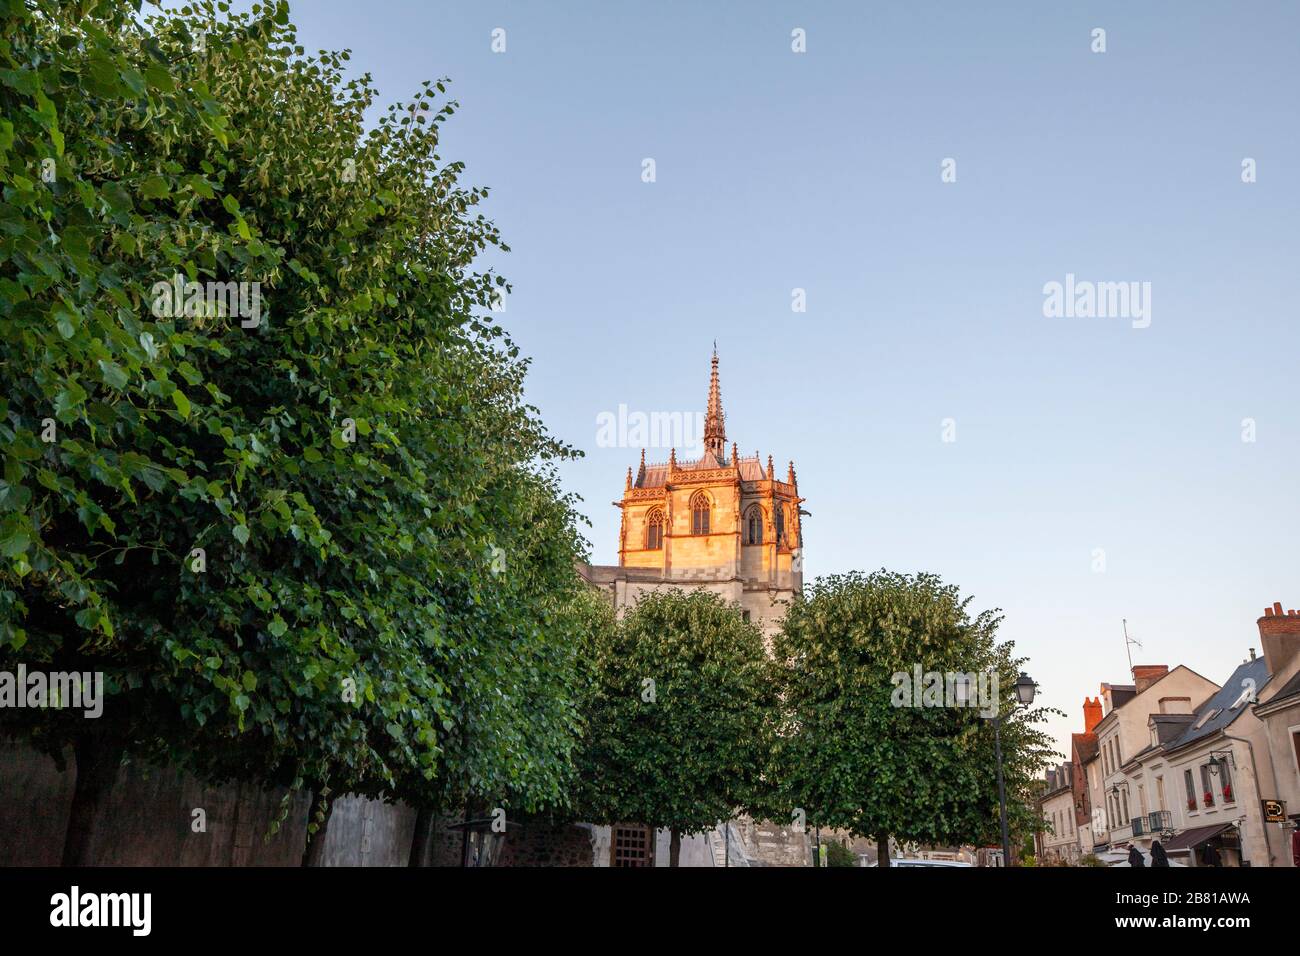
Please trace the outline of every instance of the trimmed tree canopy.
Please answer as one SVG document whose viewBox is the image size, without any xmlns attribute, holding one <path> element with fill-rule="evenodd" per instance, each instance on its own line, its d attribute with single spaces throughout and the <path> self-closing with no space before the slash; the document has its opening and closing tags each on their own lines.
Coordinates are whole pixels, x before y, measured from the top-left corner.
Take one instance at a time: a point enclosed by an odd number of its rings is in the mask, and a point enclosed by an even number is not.
<svg viewBox="0 0 1300 956">
<path fill-rule="evenodd" d="M 1025 793 L 1031 778 L 1052 751 L 1050 738 L 1035 728 L 1042 711 L 1014 710 L 1013 682 L 1022 661 L 1011 657 L 1011 645 L 994 641 L 1000 618 L 994 610 L 971 617 L 957 589 L 926 573 L 911 576 L 882 571 L 867 575 L 856 573 L 819 578 L 791 608 L 775 643 L 787 720 L 778 744 L 778 767 L 788 814 L 803 810 L 808 825 L 843 829 L 861 836 L 927 843 L 993 843 L 999 839 L 993 732 L 986 717 L 1003 714 L 1002 744 L 1009 800 Z M 947 675 L 974 674 L 973 706 L 954 706 Z M 1017 822 L 1033 812 L 1019 799 L 1011 809 Z M 938 675 L 915 686 L 917 675 Z M 999 694 L 980 696 L 995 686 Z"/>
<path fill-rule="evenodd" d="M 502 329 L 480 318 L 503 280 L 473 268 L 481 252 L 501 245 L 496 229 L 474 210 L 487 191 L 460 185 L 461 164 L 439 158 L 439 128 L 455 108 L 433 82 L 368 126 L 363 119 L 375 96 L 368 77 L 344 79 L 345 54 L 304 55 L 283 3 L 226 16 L 210 1 L 136 20 L 133 4 L 8 0 L 0 46 L 0 304 L 3 392 L 0 396 L 0 664 L 106 673 L 107 703 L 98 722 L 57 711 L 4 713 L 56 756 L 74 736 L 176 760 L 212 778 L 235 776 L 349 792 L 398 791 L 414 800 L 509 788 L 527 801 L 559 799 L 573 736 L 571 636 L 554 621 L 574 586 L 575 516 L 547 463 L 572 453 L 551 439 L 521 395 L 525 365 Z"/>
<path fill-rule="evenodd" d="M 761 797 L 775 723 L 775 689 L 760 630 L 743 620 L 738 608 L 707 592 L 666 591 L 644 595 L 618 625 L 598 629 L 588 653 L 595 681 L 587 709 L 587 722 L 576 806 L 588 819 L 600 823 L 629 821 L 688 834 L 702 832 L 756 805 Z"/>
</svg>

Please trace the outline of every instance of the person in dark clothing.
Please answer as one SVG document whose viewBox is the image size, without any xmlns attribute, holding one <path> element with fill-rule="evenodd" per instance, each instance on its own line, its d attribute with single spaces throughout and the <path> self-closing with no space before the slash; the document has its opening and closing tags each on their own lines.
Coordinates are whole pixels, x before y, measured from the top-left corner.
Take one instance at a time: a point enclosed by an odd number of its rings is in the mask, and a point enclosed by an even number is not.
<svg viewBox="0 0 1300 956">
<path fill-rule="evenodd" d="M 1169 867 L 1170 865 L 1166 851 L 1159 840 L 1154 840 L 1151 847 L 1152 867 Z"/>
<path fill-rule="evenodd" d="M 1220 855 L 1217 850 L 1213 845 L 1206 843 L 1202 852 L 1202 864 L 1209 867 L 1222 867 Z"/>
<path fill-rule="evenodd" d="M 1135 846 L 1130 848 L 1128 859 L 1130 866 L 1136 868 L 1141 867 L 1145 867 L 1145 860 L 1139 849 Z"/>
</svg>

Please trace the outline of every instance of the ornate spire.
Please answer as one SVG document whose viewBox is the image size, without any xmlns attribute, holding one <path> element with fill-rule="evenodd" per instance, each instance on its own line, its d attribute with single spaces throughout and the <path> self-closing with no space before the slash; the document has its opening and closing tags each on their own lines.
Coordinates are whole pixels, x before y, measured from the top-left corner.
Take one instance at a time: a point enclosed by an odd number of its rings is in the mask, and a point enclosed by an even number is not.
<svg viewBox="0 0 1300 956">
<path fill-rule="evenodd" d="M 718 369 L 718 357 L 715 343 L 712 357 L 710 383 L 704 431 L 704 447 L 706 452 L 711 452 L 719 462 L 725 461 L 725 417 L 722 406 Z"/>
</svg>

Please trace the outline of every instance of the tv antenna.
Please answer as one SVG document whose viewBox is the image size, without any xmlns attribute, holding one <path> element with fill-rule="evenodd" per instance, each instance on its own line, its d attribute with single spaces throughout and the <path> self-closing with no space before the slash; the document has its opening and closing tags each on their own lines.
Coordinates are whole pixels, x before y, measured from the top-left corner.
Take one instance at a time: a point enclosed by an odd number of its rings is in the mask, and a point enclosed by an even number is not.
<svg viewBox="0 0 1300 956">
<path fill-rule="evenodd" d="M 1141 648 L 1142 644 L 1134 638 L 1130 637 L 1127 631 L 1127 620 L 1123 619 L 1124 636 L 1126 645 L 1126 653 L 1128 660 L 1130 674 L 1132 671 L 1131 646 L 1135 645 Z"/>
</svg>

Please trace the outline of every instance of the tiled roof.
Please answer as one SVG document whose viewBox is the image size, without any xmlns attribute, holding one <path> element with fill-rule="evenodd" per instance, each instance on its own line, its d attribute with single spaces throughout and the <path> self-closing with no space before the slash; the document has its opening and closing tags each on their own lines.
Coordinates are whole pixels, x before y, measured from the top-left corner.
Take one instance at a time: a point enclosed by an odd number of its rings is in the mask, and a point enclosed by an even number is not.
<svg viewBox="0 0 1300 956">
<path fill-rule="evenodd" d="M 1184 732 L 1166 745 L 1166 750 L 1175 750 L 1196 742 L 1228 727 L 1246 710 L 1245 702 L 1240 703 L 1244 691 L 1252 685 L 1257 693 L 1268 681 L 1269 675 L 1264 658 L 1260 657 L 1239 666 L 1220 689 L 1199 707 L 1195 710 L 1192 723 Z M 1252 681 L 1253 685 L 1245 682 Z"/>
<path fill-rule="evenodd" d="M 1096 758 L 1099 751 L 1099 743 L 1096 733 L 1077 733 L 1072 735 L 1072 746 L 1078 756 L 1080 765 Z"/>
<path fill-rule="evenodd" d="M 646 466 L 644 473 L 638 475 L 633 487 L 640 488 L 648 488 L 663 487 L 668 480 L 669 466 L 666 462 Z M 701 458 L 685 462 L 677 461 L 677 471 L 696 471 L 730 467 L 732 462 L 719 462 L 711 452 L 706 452 Z M 762 480 L 766 478 L 765 470 L 757 457 L 738 458 L 741 479 L 747 481 Z"/>
<path fill-rule="evenodd" d="M 1176 740 L 1193 724 L 1196 718 L 1195 714 L 1155 714 L 1150 717 L 1155 725 L 1158 743 L 1163 746 Z"/>
<path fill-rule="evenodd" d="M 1287 698 L 1300 696 L 1300 672 L 1297 672 L 1265 703 L 1270 704 L 1281 701 Z"/>
<path fill-rule="evenodd" d="M 639 488 L 662 487 L 666 484 L 669 466 L 665 463 L 647 466 L 643 473 L 639 474 L 635 483 L 635 487 Z"/>
<path fill-rule="evenodd" d="M 1111 697 L 1112 711 L 1122 706 L 1130 701 L 1137 696 L 1137 691 L 1135 685 L 1110 685 Z"/>
</svg>

